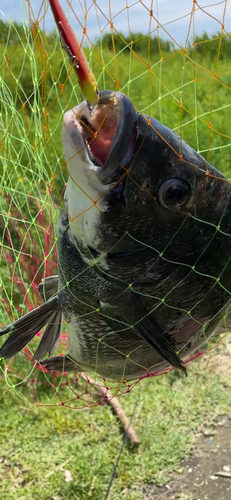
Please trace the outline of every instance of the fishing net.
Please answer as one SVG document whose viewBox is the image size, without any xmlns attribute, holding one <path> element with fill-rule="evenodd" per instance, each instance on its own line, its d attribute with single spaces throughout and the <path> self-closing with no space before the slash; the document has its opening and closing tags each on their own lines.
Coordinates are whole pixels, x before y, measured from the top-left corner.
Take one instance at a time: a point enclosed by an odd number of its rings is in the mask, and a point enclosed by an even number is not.
<svg viewBox="0 0 231 500">
<path fill-rule="evenodd" d="M 63 197 L 68 176 L 68 167 L 65 161 L 61 139 L 61 130 L 64 113 L 83 100 L 76 76 L 66 54 L 62 49 L 47 2 L 1 2 L 0 21 L 0 93 L 1 103 L 0 126 L 1 133 L 0 198 L 0 250 L 1 254 L 0 273 L 0 327 L 5 326 L 42 303 L 37 288 L 42 279 L 57 274 L 56 222 L 63 204 Z M 173 2 L 87 0 L 83 1 L 61 2 L 92 67 L 100 90 L 122 91 L 132 101 L 139 112 L 152 116 L 175 132 L 207 160 L 228 177 L 231 140 L 229 133 L 231 77 L 230 3 L 226 1 L 203 5 L 195 1 Z M 130 391 L 140 378 L 166 373 L 170 368 L 153 368 L 137 379 L 127 382 L 122 373 L 120 379 L 113 382 L 99 376 L 96 369 L 83 373 L 48 371 L 31 361 L 42 335 L 41 331 L 15 358 L 1 362 L 1 371 L 7 385 L 22 398 L 32 395 L 37 405 L 63 405 L 76 408 L 103 404 L 107 399 Z M 65 355 L 68 351 L 68 336 L 65 323 L 56 353 Z M 207 339 L 206 334 L 202 349 L 190 355 L 190 361 L 212 346 L 217 336 Z M 223 334 L 230 330 L 225 310 L 222 321 Z M 219 283 L 219 276 L 213 276 L 217 286 L 223 286 L 226 297 L 231 291 Z M 171 307 L 171 303 L 164 294 L 159 299 Z M 193 318 L 193 310 L 184 312 Z M 227 246 L 231 236 L 227 233 Z M 187 276 L 187 286 L 191 285 Z"/>
</svg>

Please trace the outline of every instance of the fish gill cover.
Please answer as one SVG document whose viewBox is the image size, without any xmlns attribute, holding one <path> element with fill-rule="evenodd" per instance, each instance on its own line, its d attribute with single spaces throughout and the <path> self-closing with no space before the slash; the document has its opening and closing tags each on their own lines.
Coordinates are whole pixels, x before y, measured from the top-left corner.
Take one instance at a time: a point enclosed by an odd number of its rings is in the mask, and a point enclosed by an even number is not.
<svg viewBox="0 0 231 500">
<path fill-rule="evenodd" d="M 53 369 L 32 360 L 43 334 L 43 329 L 15 356 L 1 361 L 1 371 L 7 385 L 23 399 L 32 394 L 37 405 L 54 404 L 77 408 L 102 404 L 108 398 L 128 392 L 141 378 L 162 374 L 176 366 L 182 367 L 219 341 L 213 332 L 219 321 L 225 335 L 229 330 L 228 313 L 231 288 L 230 215 L 230 115 L 231 75 L 230 2 L 221 2 L 205 7 L 198 2 L 184 2 L 183 10 L 172 10 L 172 2 L 153 2 L 99 1 L 61 2 L 87 58 L 100 91 L 99 104 L 83 105 L 84 95 L 68 56 L 62 49 L 57 31 L 51 24 L 51 14 L 47 2 L 41 2 L 35 13 L 31 2 L 17 4 L 18 19 L 3 6 L 0 19 L 0 100 L 1 159 L 0 172 L 0 290 L 0 325 L 2 329 L 43 303 L 38 287 L 43 279 L 59 274 L 61 282 L 59 294 L 62 305 L 72 297 L 74 305 L 66 314 L 55 355 L 63 357 L 81 350 L 80 370 Z M 81 305 L 77 320 L 86 336 L 92 336 L 97 346 L 92 362 L 90 354 L 92 344 L 83 345 L 81 333 L 76 344 L 67 337 L 68 323 L 72 330 L 76 302 Z M 57 266 L 57 237 L 69 223 L 74 239 L 59 243 L 59 270 Z M 85 163 L 91 164 L 90 182 L 85 183 Z M 63 216 L 57 233 L 57 221 L 64 206 Z M 70 175 L 76 190 L 66 186 Z M 75 270 L 76 258 L 81 260 L 81 270 Z M 61 130 L 65 114 L 65 131 L 61 142 Z M 201 32 L 200 26 L 208 26 L 209 33 Z M 81 134 L 83 147 L 79 147 Z M 74 151 L 72 158 L 69 147 Z"/>
</svg>

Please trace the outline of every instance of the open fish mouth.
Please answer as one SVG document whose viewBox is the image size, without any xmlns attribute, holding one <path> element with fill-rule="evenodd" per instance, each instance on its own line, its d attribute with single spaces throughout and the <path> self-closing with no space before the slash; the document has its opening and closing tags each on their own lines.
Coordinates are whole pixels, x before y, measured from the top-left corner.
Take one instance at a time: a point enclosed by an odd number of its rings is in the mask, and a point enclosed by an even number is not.
<svg viewBox="0 0 231 500">
<path fill-rule="evenodd" d="M 122 93 L 109 91 L 101 91 L 97 104 L 90 106 L 85 102 L 75 107 L 72 111 L 74 114 L 78 131 L 81 135 L 85 145 L 89 160 L 94 165 L 101 184 L 110 184 L 118 180 L 125 174 L 127 167 L 130 163 L 132 158 L 137 134 L 137 112 L 132 104 Z"/>
</svg>

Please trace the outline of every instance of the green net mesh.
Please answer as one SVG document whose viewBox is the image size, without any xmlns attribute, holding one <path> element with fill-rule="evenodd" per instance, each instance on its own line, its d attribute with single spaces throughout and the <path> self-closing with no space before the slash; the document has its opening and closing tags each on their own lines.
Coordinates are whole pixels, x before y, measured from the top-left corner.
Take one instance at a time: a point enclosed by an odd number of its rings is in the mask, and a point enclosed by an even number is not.
<svg viewBox="0 0 231 500">
<path fill-rule="evenodd" d="M 57 32 L 52 24 L 51 15 L 47 2 L 36 2 L 35 12 L 32 2 L 13 2 L 10 8 L 4 0 L 0 13 L 0 104 L 0 143 L 1 153 L 0 176 L 0 291 L 0 326 L 5 326 L 42 303 L 37 287 L 43 278 L 57 274 L 56 222 L 63 204 L 63 198 L 68 176 L 68 166 L 63 155 L 61 130 L 64 113 L 83 100 L 76 76 L 61 46 Z M 214 165 L 228 178 L 231 138 L 229 134 L 231 78 L 229 19 L 226 1 L 203 7 L 197 2 L 186 2 L 177 10 L 170 1 L 165 10 L 160 2 L 111 1 L 63 2 L 69 19 L 84 49 L 97 80 L 99 89 L 123 92 L 131 100 L 138 111 L 153 117 L 174 131 L 209 162 Z M 83 373 L 48 371 L 30 361 L 42 336 L 41 331 L 21 353 L 6 361 L 1 360 L 1 371 L 7 385 L 24 398 L 32 394 L 37 404 L 55 404 L 80 408 L 104 403 L 105 398 L 129 392 L 141 377 L 166 373 L 170 368 L 156 366 L 137 379 L 127 382 L 122 369 L 119 381 L 112 382 L 98 375 L 97 368 Z M 224 291 L 224 305 L 228 303 L 230 291 L 226 281 L 222 281 L 223 274 L 229 272 L 229 258 L 218 275 L 208 268 L 206 276 L 211 275 L 212 283 L 202 296 L 198 296 L 190 310 L 168 298 L 168 293 L 150 295 L 151 299 L 165 302 L 165 307 L 173 308 L 198 322 L 204 332 L 203 347 L 189 356 L 185 362 L 194 359 L 218 341 L 215 334 L 209 340 L 206 330 L 206 321 L 197 320 L 193 312 L 216 285 Z M 68 353 L 68 333 L 64 322 L 57 354 Z M 188 290 L 195 274 L 201 271 L 189 265 L 188 274 L 181 280 Z M 229 248 L 230 234 L 222 220 L 223 213 L 219 224 L 213 228 L 222 233 Z M 174 245 L 174 238 L 160 251 L 152 240 L 149 245 L 160 254 L 158 258 L 172 260 L 164 255 L 165 249 Z M 221 307 L 223 335 L 229 331 L 228 312 Z M 195 214 L 195 219 L 203 224 L 210 224 Z M 120 275 L 130 289 L 134 284 Z M 123 333 L 133 325 L 128 324 L 120 328 Z M 209 34 L 202 32 L 201 26 L 208 26 Z M 170 289 L 171 298 L 173 293 L 178 283 Z M 219 248 L 214 259 L 220 259 Z"/>
</svg>

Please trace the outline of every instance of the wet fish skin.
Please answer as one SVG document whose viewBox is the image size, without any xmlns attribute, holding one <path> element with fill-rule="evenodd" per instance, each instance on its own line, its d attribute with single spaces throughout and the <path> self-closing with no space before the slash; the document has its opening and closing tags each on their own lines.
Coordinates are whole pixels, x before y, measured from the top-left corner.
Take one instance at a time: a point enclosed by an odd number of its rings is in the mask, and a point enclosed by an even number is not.
<svg viewBox="0 0 231 500">
<path fill-rule="evenodd" d="M 230 184 L 221 173 L 208 163 L 169 129 L 155 120 L 137 113 L 125 96 L 117 96 L 121 100 L 126 100 L 120 117 L 121 131 L 116 136 L 104 166 L 96 172 L 94 182 L 102 188 L 102 210 L 87 219 L 88 225 L 92 223 L 91 230 L 84 234 L 84 220 L 66 215 L 72 205 L 78 214 L 78 196 L 75 204 L 69 194 L 75 192 L 75 186 L 66 191 L 65 203 L 67 207 L 61 213 L 58 224 L 58 257 L 59 279 L 57 298 L 61 312 L 66 321 L 69 338 L 69 354 L 67 358 L 58 357 L 42 361 L 47 368 L 60 369 L 93 370 L 105 377 L 120 379 L 131 379 L 170 364 L 182 368 L 181 359 L 197 348 L 209 337 L 229 306 L 231 283 L 230 243 L 231 223 L 231 207 Z M 172 203 L 170 207 L 163 203 L 163 196 L 174 180 L 190 192 L 184 204 Z M 72 134 L 70 144 L 76 146 L 76 165 L 80 162 L 83 169 L 88 160 L 77 155 L 81 142 L 78 133 L 68 118 L 68 132 Z M 126 134 L 127 149 L 120 144 L 124 137 L 123 130 L 128 124 L 124 118 L 124 109 L 131 133 Z M 9 357 L 12 352 L 8 341 L 7 349 L 0 349 L 0 356 Z M 53 322 L 51 309 L 49 321 Z M 107 100 L 108 93 L 102 97 Z M 130 169 L 125 176 L 125 169 Z"/>
</svg>

